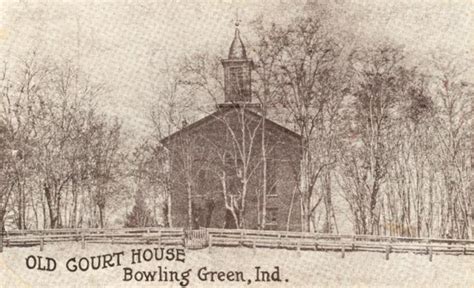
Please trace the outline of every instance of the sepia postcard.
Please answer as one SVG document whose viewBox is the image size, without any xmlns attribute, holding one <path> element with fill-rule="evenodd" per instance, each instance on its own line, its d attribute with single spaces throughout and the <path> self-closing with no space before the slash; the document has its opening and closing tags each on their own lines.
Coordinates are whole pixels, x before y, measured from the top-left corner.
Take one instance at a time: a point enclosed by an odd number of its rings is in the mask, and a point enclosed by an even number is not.
<svg viewBox="0 0 474 288">
<path fill-rule="evenodd" d="M 126 0 L 0 0 L 0 288 L 15 287 L 474 287 L 474 210 L 472 101 L 474 90 L 474 2 L 470 0 Z"/>
</svg>

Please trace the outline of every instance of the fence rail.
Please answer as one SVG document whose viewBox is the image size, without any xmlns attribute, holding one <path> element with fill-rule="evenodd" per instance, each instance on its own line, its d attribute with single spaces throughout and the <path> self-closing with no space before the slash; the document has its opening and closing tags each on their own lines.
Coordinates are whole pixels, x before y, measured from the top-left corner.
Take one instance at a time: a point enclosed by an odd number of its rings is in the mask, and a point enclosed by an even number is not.
<svg viewBox="0 0 474 288">
<path fill-rule="evenodd" d="M 388 261 L 391 252 L 410 252 L 428 254 L 431 262 L 434 253 L 442 253 L 474 255 L 474 240 L 456 239 L 422 238 L 398 237 L 392 236 L 358 235 L 344 235 L 262 230 L 244 230 L 205 228 L 198 230 L 186 230 L 182 228 L 167 228 L 152 227 L 146 228 L 88 229 L 57 229 L 10 231 L 5 232 L 3 241 L 4 246 L 39 246 L 42 251 L 46 243 L 70 242 L 80 242 L 83 249 L 87 243 L 136 244 L 176 245 L 192 249 L 209 247 L 209 251 L 216 246 L 225 246 L 230 247 L 241 246 L 252 247 L 254 251 L 258 248 L 273 248 L 303 250 L 328 251 L 341 251 L 341 257 L 345 257 L 345 252 L 356 251 L 368 251 L 383 252 Z"/>
</svg>

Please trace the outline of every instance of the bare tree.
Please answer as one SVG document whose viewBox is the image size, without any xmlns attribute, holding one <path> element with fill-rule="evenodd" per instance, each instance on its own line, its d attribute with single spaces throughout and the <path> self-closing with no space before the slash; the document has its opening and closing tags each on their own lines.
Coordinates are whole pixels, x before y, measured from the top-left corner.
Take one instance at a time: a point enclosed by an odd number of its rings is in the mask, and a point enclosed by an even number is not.
<svg viewBox="0 0 474 288">
<path fill-rule="evenodd" d="M 341 63 L 341 47 L 325 27 L 323 23 L 316 18 L 295 19 L 294 24 L 284 28 L 280 28 L 279 35 L 272 44 L 283 47 L 277 59 L 276 83 L 282 84 L 279 94 L 281 104 L 288 113 L 290 119 L 302 137 L 300 145 L 301 153 L 300 168 L 298 172 L 299 186 L 298 191 L 300 196 L 302 216 L 302 229 L 307 232 L 313 229 L 315 211 L 323 198 L 324 193 L 316 193 L 318 184 L 326 171 L 336 163 L 334 139 L 337 133 L 335 122 L 338 118 L 345 90 L 344 86 L 346 74 Z"/>
<path fill-rule="evenodd" d="M 78 212 L 78 198 L 85 199 L 84 191 L 86 186 L 90 187 L 99 184 L 90 182 L 98 165 L 91 165 L 91 161 L 107 162 L 107 183 L 113 182 L 110 176 L 111 166 L 109 160 L 116 157 L 120 126 L 109 125 L 107 120 L 97 112 L 95 99 L 104 91 L 102 85 L 94 84 L 69 61 L 51 62 L 34 51 L 23 60 L 13 63 L 5 73 L 2 82 L 2 110 L 0 116 L 7 130 L 9 147 L 16 151 L 17 156 L 12 164 L 12 187 L 14 191 L 12 198 L 14 204 L 9 211 L 14 214 L 19 229 L 29 228 L 32 216 L 36 227 L 45 227 L 76 226 L 82 212 Z M 93 157 L 94 147 L 108 150 L 100 157 Z M 106 147 L 116 147 L 111 150 Z M 43 191 L 35 194 L 34 191 Z"/>
<path fill-rule="evenodd" d="M 29 160 L 33 152 L 37 133 L 35 130 L 35 122 L 36 112 L 39 106 L 38 95 L 42 93 L 42 89 L 49 73 L 49 69 L 40 63 L 48 60 L 40 58 L 36 51 L 32 51 L 28 56 L 15 63 L 5 63 L 2 75 L 2 96 L 1 94 L 2 105 L 1 118 L 5 124 L 7 131 L 9 145 L 10 149 L 15 150 L 18 156 L 16 160 L 23 160 L 12 162 L 14 174 L 10 179 L 16 183 L 12 187 L 16 190 L 13 194 L 14 209 L 17 226 L 20 229 L 26 229 L 26 206 L 27 198 L 26 191 L 28 184 L 27 180 L 34 164 Z"/>
<path fill-rule="evenodd" d="M 433 215 L 432 191 L 429 187 L 436 164 L 431 157 L 435 147 L 434 143 L 432 122 L 434 113 L 432 100 L 429 94 L 427 78 L 415 69 L 405 70 L 405 81 L 401 77 L 397 89 L 400 99 L 399 107 L 393 121 L 397 123 L 392 128 L 387 141 L 387 146 L 391 151 L 391 160 L 387 166 L 387 180 L 381 202 L 382 212 L 383 233 L 390 234 L 422 237 L 424 231 L 430 235 L 433 224 L 429 215 Z"/>
<path fill-rule="evenodd" d="M 186 189 L 188 197 L 188 226 L 193 228 L 192 197 L 197 175 L 193 171 L 195 165 L 192 150 L 193 144 L 188 142 L 193 139 L 181 139 L 180 143 L 176 143 L 176 147 L 165 149 L 159 141 L 187 125 L 187 123 L 193 116 L 191 107 L 193 106 L 194 99 L 187 97 L 182 72 L 179 65 L 174 65 L 165 58 L 163 68 L 156 70 L 150 77 L 162 79 L 161 85 L 153 85 L 152 90 L 158 94 L 157 101 L 153 104 L 149 110 L 150 118 L 153 124 L 153 134 L 150 140 L 153 146 L 152 150 L 156 152 L 150 155 L 160 162 L 161 164 L 157 171 L 160 192 L 164 193 L 165 203 L 163 206 L 165 217 L 164 221 L 166 226 L 173 226 L 172 219 L 172 210 L 171 191 L 173 185 L 177 185 L 180 183 L 174 183 L 170 177 L 170 169 L 173 164 L 172 161 L 178 161 L 180 163 L 186 184 Z M 173 153 L 179 155 L 178 159 L 171 157 Z"/>
<path fill-rule="evenodd" d="M 353 64 L 356 71 L 356 77 L 354 91 L 353 120 L 353 132 L 356 138 L 352 143 L 351 151 L 347 155 L 345 162 L 345 176 L 347 181 L 344 189 L 347 193 L 348 200 L 354 214 L 356 233 L 379 233 L 380 214 L 379 204 L 381 197 L 381 189 L 387 175 L 387 166 L 391 158 L 390 151 L 388 145 L 390 136 L 393 131 L 394 120 L 398 104 L 401 98 L 397 91 L 404 85 L 403 81 L 406 80 L 401 62 L 403 55 L 397 48 L 383 47 L 370 51 L 359 51 L 353 54 Z"/>
<path fill-rule="evenodd" d="M 0 168 L 0 252 L 4 251 L 3 250 L 3 236 L 5 229 L 4 220 L 6 215 L 7 207 L 9 203 L 13 189 L 14 182 L 8 181 L 8 179 L 12 176 L 10 172 L 11 170 L 11 155 L 9 155 L 7 147 L 9 146 L 7 142 L 8 137 L 6 136 L 7 130 L 1 121 L 0 123 L 0 148 Z"/>
<path fill-rule="evenodd" d="M 221 187 L 224 198 L 226 209 L 232 214 L 235 226 L 226 223 L 228 227 L 245 228 L 245 215 L 248 196 L 252 189 L 259 189 L 252 186 L 252 180 L 259 176 L 257 172 L 262 160 L 257 157 L 261 152 L 261 131 L 263 120 L 250 116 L 245 104 L 242 104 L 231 112 L 215 118 L 223 125 L 225 135 L 226 143 L 216 142 L 212 139 L 213 142 L 218 144 L 214 145 L 217 152 L 220 164 L 215 167 L 216 172 L 221 182 Z"/>
<path fill-rule="evenodd" d="M 255 65 L 254 67 L 257 77 L 253 84 L 253 91 L 260 105 L 260 112 L 262 120 L 261 129 L 262 185 L 262 189 L 257 189 L 257 197 L 258 201 L 263 203 L 258 203 L 258 217 L 259 229 L 264 229 L 266 225 L 267 199 L 267 193 L 275 184 L 274 180 L 269 183 L 268 174 L 268 153 L 267 148 L 268 144 L 265 136 L 267 132 L 265 120 L 272 108 L 276 106 L 277 102 L 279 87 L 275 74 L 278 69 L 278 57 L 283 48 L 276 40 L 279 36 L 278 28 L 273 24 L 269 30 L 265 25 L 261 16 L 253 22 L 252 25 L 257 35 L 257 40 L 250 46 Z"/>
<path fill-rule="evenodd" d="M 471 115 L 469 110 L 473 91 L 472 84 L 464 80 L 467 66 L 449 57 L 435 58 L 432 62 L 434 66 L 433 73 L 434 78 L 433 89 L 436 112 L 436 128 L 435 133 L 439 146 L 437 153 L 443 188 L 441 199 L 440 215 L 440 234 L 447 237 L 466 238 L 472 233 L 472 226 L 469 214 L 472 208 L 470 184 L 470 167 L 469 163 L 470 157 L 470 127 Z"/>
<path fill-rule="evenodd" d="M 95 142 L 92 147 L 91 152 L 93 166 L 92 181 L 94 181 L 95 193 L 93 198 L 99 210 L 99 224 L 101 228 L 105 227 L 104 221 L 105 215 L 105 210 L 107 202 L 120 188 L 121 183 L 117 181 L 122 175 L 119 165 L 124 156 L 119 152 L 121 142 L 120 133 L 121 125 L 116 121 L 110 128 L 105 121 L 101 122 L 97 121 L 95 128 L 96 131 L 93 135 Z"/>
</svg>

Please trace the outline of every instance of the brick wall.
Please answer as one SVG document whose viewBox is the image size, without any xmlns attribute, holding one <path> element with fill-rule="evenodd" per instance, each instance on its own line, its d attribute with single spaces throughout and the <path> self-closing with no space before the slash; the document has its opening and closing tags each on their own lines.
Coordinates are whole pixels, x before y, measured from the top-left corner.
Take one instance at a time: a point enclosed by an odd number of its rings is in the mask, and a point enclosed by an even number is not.
<svg viewBox="0 0 474 288">
<path fill-rule="evenodd" d="M 194 184 L 192 191 L 193 209 L 196 213 L 193 217 L 196 226 L 223 227 L 226 217 L 226 212 L 220 179 L 217 176 L 224 151 L 235 156 L 235 143 L 225 123 L 230 123 L 235 134 L 240 141 L 242 124 L 235 112 L 225 113 L 224 123 L 218 119 L 213 119 L 173 139 L 168 145 L 172 156 L 172 208 L 173 226 L 188 227 L 188 208 L 186 184 L 186 179 L 191 179 Z M 288 218 L 290 222 L 290 230 L 300 230 L 300 204 L 297 192 L 292 198 L 296 183 L 295 178 L 298 168 L 298 139 L 280 130 L 267 126 L 266 138 L 267 158 L 273 168 L 276 181 L 276 196 L 267 197 L 267 207 L 274 215 L 276 221 L 267 227 L 270 229 L 286 230 Z M 245 214 L 245 227 L 251 229 L 258 229 L 258 205 L 262 203 L 262 198 L 257 198 L 257 191 L 262 189 L 261 138 L 261 130 L 258 131 L 252 145 L 247 134 L 247 147 L 252 147 L 250 170 L 255 170 L 249 180 Z M 246 125 L 247 131 L 253 131 L 260 119 L 248 116 L 249 121 Z M 192 167 L 186 164 L 193 163 Z M 209 216 L 211 209 L 213 213 Z"/>
</svg>

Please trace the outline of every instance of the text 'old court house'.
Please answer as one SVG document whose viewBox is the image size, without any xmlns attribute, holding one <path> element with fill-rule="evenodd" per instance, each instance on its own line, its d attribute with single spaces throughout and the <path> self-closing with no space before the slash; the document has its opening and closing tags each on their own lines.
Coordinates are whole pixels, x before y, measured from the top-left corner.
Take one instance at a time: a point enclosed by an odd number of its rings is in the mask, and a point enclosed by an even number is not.
<svg viewBox="0 0 474 288">
<path fill-rule="evenodd" d="M 246 50 L 236 26 L 235 35 L 230 48 L 228 58 L 222 61 L 225 82 L 224 103 L 217 104 L 217 111 L 163 139 L 162 143 L 167 147 L 170 153 L 171 199 L 171 221 L 173 226 L 198 228 L 199 227 L 241 228 L 255 229 L 260 228 L 282 230 L 300 230 L 300 199 L 296 190 L 299 158 L 300 135 L 268 119 L 263 119 L 260 107 L 252 98 L 251 83 L 252 62 L 247 56 Z"/>
</svg>

